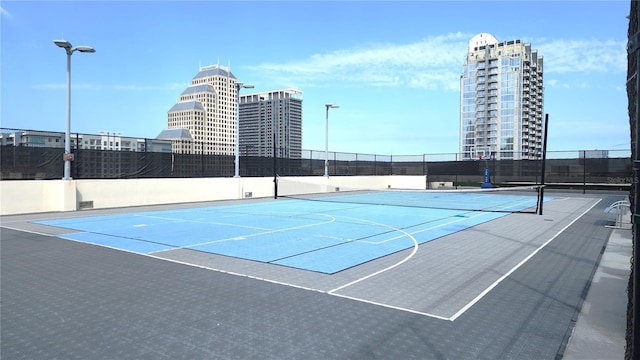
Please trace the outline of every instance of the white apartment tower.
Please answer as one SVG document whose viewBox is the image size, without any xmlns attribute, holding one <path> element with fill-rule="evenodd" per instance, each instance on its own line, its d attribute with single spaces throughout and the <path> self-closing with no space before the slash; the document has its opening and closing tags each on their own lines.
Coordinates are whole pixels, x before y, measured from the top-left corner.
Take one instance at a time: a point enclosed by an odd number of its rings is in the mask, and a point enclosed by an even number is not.
<svg viewBox="0 0 640 360">
<path fill-rule="evenodd" d="M 492 157 L 499 159 L 540 159 L 542 154 L 543 116 L 543 58 L 527 43 L 516 40 L 500 42 L 491 34 L 481 33 L 472 38 L 469 43 L 466 59 L 460 80 L 460 151 L 463 159 L 472 159 Z"/>
<path fill-rule="evenodd" d="M 168 112 L 168 129 L 184 129 L 190 133 L 179 139 L 173 139 L 173 152 L 180 153 L 235 155 L 235 137 L 237 114 L 237 103 L 238 97 L 236 85 L 237 79 L 231 72 L 229 68 L 219 65 L 212 65 L 201 68 L 193 78 L 190 85 L 181 94 L 179 100 Z"/>
<path fill-rule="evenodd" d="M 241 95 L 239 104 L 240 118 L 239 136 L 240 140 L 240 155 L 247 156 L 273 157 L 275 148 L 275 156 L 283 158 L 301 158 L 302 152 L 302 91 L 292 88 L 280 90 Z"/>
</svg>

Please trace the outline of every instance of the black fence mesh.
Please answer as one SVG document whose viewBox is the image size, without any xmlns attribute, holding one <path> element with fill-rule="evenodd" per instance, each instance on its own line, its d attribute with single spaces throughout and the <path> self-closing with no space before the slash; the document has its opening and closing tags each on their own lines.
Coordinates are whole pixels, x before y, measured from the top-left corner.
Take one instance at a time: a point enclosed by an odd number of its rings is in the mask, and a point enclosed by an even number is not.
<svg viewBox="0 0 640 360">
<path fill-rule="evenodd" d="M 332 176 L 395 175 L 427 175 L 429 182 L 451 182 L 456 183 L 481 182 L 485 168 L 490 168 L 492 183 L 540 183 L 541 160 L 449 160 L 445 158 L 457 158 L 456 154 L 389 156 L 330 152 L 327 172 Z M 74 159 L 71 164 L 71 176 L 75 179 L 175 178 L 184 177 L 231 177 L 235 175 L 235 156 L 224 155 L 183 154 L 167 152 L 100 150 L 87 149 L 73 149 Z M 632 162 L 628 153 L 623 151 L 606 151 L 607 157 L 590 157 L 587 151 L 549 153 L 546 166 L 546 183 L 583 183 L 622 185 L 632 183 Z M 1 145 L 0 150 L 0 180 L 59 179 L 63 177 L 64 159 L 64 149 L 57 147 L 44 147 Z M 239 175 L 243 177 L 266 177 L 274 175 L 274 171 L 281 176 L 322 176 L 325 170 L 325 152 L 304 150 L 301 158 L 281 158 L 250 156 L 239 156 Z"/>
</svg>

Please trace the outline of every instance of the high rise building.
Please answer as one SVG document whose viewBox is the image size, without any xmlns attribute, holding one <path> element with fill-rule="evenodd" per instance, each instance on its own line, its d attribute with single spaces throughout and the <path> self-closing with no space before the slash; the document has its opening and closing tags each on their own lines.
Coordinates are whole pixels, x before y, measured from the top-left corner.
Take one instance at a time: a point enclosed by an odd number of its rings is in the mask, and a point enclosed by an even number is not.
<svg viewBox="0 0 640 360">
<path fill-rule="evenodd" d="M 188 136 L 183 133 L 180 138 L 172 139 L 174 146 L 172 151 L 176 153 L 210 154 L 229 155 L 235 154 L 235 145 L 236 117 L 238 95 L 236 85 L 237 79 L 231 72 L 229 68 L 219 65 L 201 67 L 199 71 L 193 78 L 190 85 L 181 94 L 179 100 L 168 112 L 168 129 L 183 129 L 189 132 Z"/>
<path fill-rule="evenodd" d="M 499 41 L 491 34 L 481 33 L 470 39 L 466 58 L 460 80 L 460 141 L 459 146 L 462 159 L 472 159 L 492 157 L 498 159 L 538 159 L 542 157 L 543 108 L 543 59 L 531 45 L 520 40 Z"/>
<path fill-rule="evenodd" d="M 282 89 L 273 91 L 241 95 L 239 107 L 240 117 L 239 137 L 240 141 L 240 154 L 244 156 L 256 156 L 273 157 L 275 148 L 275 156 L 285 158 L 301 158 L 302 152 L 302 91 L 295 89 Z"/>
<path fill-rule="evenodd" d="M 90 134 L 70 133 L 70 148 L 77 151 L 88 150 L 106 150 L 128 152 L 171 152 L 170 143 L 159 139 L 149 139 L 123 136 L 118 132 L 101 131 L 100 134 Z M 0 133 L 0 145 L 8 145 L 20 147 L 60 148 L 64 148 L 65 134 L 60 132 L 25 130 L 16 130 L 9 132 Z"/>
<path fill-rule="evenodd" d="M 160 162 L 164 159 L 171 158 L 171 142 L 162 140 L 131 137 L 123 136 L 120 132 L 101 131 L 100 134 L 88 134 L 70 133 L 70 147 L 74 156 L 71 166 L 71 173 L 73 178 L 115 178 L 132 176 L 137 177 L 156 177 L 171 176 L 170 167 L 154 166 L 154 161 Z M 0 131 L 0 145 L 3 153 L 1 179 L 45 179 L 52 178 L 52 174 L 62 174 L 62 156 L 65 146 L 65 133 L 60 132 L 29 130 L 13 130 L 9 132 Z M 141 163 L 149 165 L 143 169 L 139 168 Z M 150 155 L 145 153 L 155 153 Z"/>
</svg>

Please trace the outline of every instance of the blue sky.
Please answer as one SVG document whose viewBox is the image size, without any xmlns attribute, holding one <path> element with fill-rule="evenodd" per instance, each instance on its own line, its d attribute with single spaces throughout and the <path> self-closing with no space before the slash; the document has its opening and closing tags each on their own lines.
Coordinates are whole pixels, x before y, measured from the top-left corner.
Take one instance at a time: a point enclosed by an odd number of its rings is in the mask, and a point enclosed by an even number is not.
<svg viewBox="0 0 640 360">
<path fill-rule="evenodd" d="M 470 38 L 481 32 L 493 34 L 499 41 L 518 39 L 530 43 L 544 58 L 545 113 L 549 113 L 549 151 L 598 149 L 628 150 L 630 146 L 626 91 L 626 47 L 630 1 L 157 1 L 4 1 L 0 2 L 0 127 L 9 128 L 64 131 L 66 127 L 66 54 L 52 43 L 54 39 L 68 39 L 74 46 L 88 45 L 97 49 L 95 54 L 74 53 L 72 57 L 72 132 L 95 133 L 102 131 L 119 132 L 127 136 L 155 138 L 167 125 L 167 113 L 202 65 L 228 64 L 238 80 L 256 87 L 242 92 L 265 91 L 294 87 L 303 91 L 303 149 L 324 150 L 325 132 L 325 102 L 341 106 L 329 112 L 329 151 L 393 155 L 458 153 L 459 125 L 459 78 Z"/>
</svg>

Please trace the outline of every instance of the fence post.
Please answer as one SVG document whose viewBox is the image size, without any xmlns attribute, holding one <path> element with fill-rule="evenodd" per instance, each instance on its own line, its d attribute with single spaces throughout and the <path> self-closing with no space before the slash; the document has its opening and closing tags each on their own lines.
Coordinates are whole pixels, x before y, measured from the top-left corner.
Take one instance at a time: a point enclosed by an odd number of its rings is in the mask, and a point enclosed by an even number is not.
<svg viewBox="0 0 640 360">
<path fill-rule="evenodd" d="M 542 160 L 541 179 L 541 186 L 539 189 L 538 212 L 538 215 L 543 215 L 544 191 L 545 181 L 546 153 L 548 130 L 548 121 L 549 115 L 545 114 L 544 128 L 543 137 Z"/>
<path fill-rule="evenodd" d="M 333 175 L 337 175 L 337 156 L 336 152 L 333 152 L 333 165 L 334 169 L 333 171 Z"/>
<path fill-rule="evenodd" d="M 78 178 L 78 168 L 79 148 L 80 150 L 79 141 L 79 135 L 77 132 L 76 134 L 75 151 L 75 155 L 72 162 L 73 166 L 72 168 L 73 170 L 72 178 Z"/>
<path fill-rule="evenodd" d="M 377 170 L 377 156 L 378 155 L 374 154 L 374 175 L 378 175 Z"/>
<path fill-rule="evenodd" d="M 583 157 L 584 161 L 583 168 L 583 194 L 587 193 L 586 192 L 586 176 L 587 170 L 586 172 L 587 164 L 586 150 L 583 150 Z"/>
<path fill-rule="evenodd" d="M 422 173 L 423 175 L 427 175 L 426 172 L 426 154 L 423 154 L 422 157 L 422 166 L 423 164 L 422 169 L 423 170 Z"/>
</svg>

